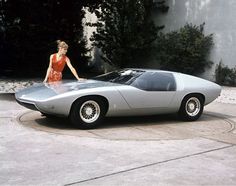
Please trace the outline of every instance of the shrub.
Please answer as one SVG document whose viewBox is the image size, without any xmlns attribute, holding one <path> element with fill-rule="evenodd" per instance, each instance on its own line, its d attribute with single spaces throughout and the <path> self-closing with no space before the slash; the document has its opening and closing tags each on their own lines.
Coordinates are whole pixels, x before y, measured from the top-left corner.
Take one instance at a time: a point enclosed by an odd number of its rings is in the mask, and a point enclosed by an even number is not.
<svg viewBox="0 0 236 186">
<path fill-rule="evenodd" d="M 236 67 L 232 68 L 229 68 L 229 67 L 222 64 L 222 61 L 220 61 L 220 63 L 216 66 L 215 73 L 216 82 L 221 85 L 232 86 L 236 86 Z"/>
<path fill-rule="evenodd" d="M 211 67 L 213 63 L 208 59 L 210 51 L 213 46 L 213 36 L 212 34 L 205 36 L 203 32 L 204 30 L 204 24 L 197 26 L 191 24 L 187 24 L 181 28 L 177 31 L 173 31 L 169 33 L 165 34 L 161 33 L 159 36 L 157 44 L 157 60 L 159 64 L 161 69 L 176 71 L 195 75 L 204 72 L 207 67 Z"/>
</svg>

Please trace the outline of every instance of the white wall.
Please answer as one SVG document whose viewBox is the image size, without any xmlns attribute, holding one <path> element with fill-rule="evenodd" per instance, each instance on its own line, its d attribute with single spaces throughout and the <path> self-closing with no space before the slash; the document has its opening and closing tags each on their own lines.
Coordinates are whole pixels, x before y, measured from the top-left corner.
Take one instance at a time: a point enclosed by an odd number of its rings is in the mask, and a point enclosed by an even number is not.
<svg viewBox="0 0 236 186">
<path fill-rule="evenodd" d="M 178 29 L 183 26 L 187 23 L 192 23 L 196 25 L 199 25 L 205 22 L 205 34 L 207 35 L 213 33 L 214 41 L 215 45 L 212 51 L 211 55 L 211 59 L 214 63 L 218 64 L 221 59 L 224 64 L 232 68 L 236 66 L 236 4 L 236 0 L 166 0 L 169 7 L 169 11 L 165 14 L 161 16 L 156 16 L 155 22 L 159 24 L 164 24 L 165 26 L 164 32 L 172 31 Z M 215 67 L 211 68 L 204 76 L 209 79 L 214 79 L 214 73 Z"/>
</svg>

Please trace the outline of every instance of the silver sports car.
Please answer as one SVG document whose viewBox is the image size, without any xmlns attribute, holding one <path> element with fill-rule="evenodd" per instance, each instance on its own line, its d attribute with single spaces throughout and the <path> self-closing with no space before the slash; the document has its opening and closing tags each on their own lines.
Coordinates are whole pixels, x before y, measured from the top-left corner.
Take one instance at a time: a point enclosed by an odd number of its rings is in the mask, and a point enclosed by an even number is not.
<svg viewBox="0 0 236 186">
<path fill-rule="evenodd" d="M 192 121 L 197 120 L 201 115 L 203 111 L 203 107 L 213 101 L 220 95 L 221 87 L 215 83 L 193 76 L 175 72 L 157 70 L 137 69 L 123 69 L 125 70 L 111 72 L 91 79 L 78 81 L 65 81 L 53 83 L 38 84 L 20 91 L 15 94 L 16 100 L 22 105 L 30 109 L 39 111 L 47 116 L 54 115 L 68 117 L 73 125 L 79 128 L 86 129 L 97 127 L 105 116 L 151 115 L 169 113 L 177 113 L 183 120 Z"/>
</svg>

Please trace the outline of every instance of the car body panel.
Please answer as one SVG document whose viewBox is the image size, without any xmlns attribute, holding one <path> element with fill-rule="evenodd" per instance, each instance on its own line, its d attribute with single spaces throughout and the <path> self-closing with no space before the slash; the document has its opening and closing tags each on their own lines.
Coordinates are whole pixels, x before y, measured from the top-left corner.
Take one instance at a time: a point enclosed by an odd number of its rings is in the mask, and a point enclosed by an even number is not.
<svg viewBox="0 0 236 186">
<path fill-rule="evenodd" d="M 137 71 L 138 75 L 128 81 L 132 82 L 128 84 L 122 83 L 110 82 L 98 80 L 66 81 L 52 83 L 38 84 L 20 91 L 15 94 L 16 100 L 21 104 L 31 109 L 38 110 L 43 113 L 61 116 L 69 116 L 71 108 L 74 102 L 82 97 L 91 96 L 98 96 L 105 98 L 107 101 L 109 106 L 107 111 L 106 116 L 116 116 L 139 115 L 147 115 L 178 112 L 184 97 L 190 94 L 200 94 L 204 97 L 205 105 L 210 103 L 220 95 L 221 90 L 220 86 L 212 82 L 199 78 L 190 75 L 174 72 L 156 70 L 136 69 L 129 69 L 123 72 L 127 73 L 128 72 Z M 174 83 L 172 89 L 164 88 L 159 91 L 154 89 L 150 91 L 147 89 L 138 87 L 137 81 L 145 79 L 144 75 L 150 75 L 151 78 L 154 75 L 160 75 L 161 73 L 168 76 L 166 76 L 167 81 Z M 159 83 L 164 83 L 157 78 L 154 83 L 158 84 Z M 144 82 L 145 86 L 149 82 Z"/>
<path fill-rule="evenodd" d="M 166 92 L 162 91 L 147 91 L 138 89 L 134 87 L 131 88 L 127 87 L 118 87 L 119 91 L 120 91 L 124 98 L 132 109 L 149 108 L 162 108 L 171 107 L 171 104 L 172 100 L 176 93 L 176 91 L 170 91 Z M 155 99 L 152 98 L 156 97 L 155 98 Z"/>
</svg>

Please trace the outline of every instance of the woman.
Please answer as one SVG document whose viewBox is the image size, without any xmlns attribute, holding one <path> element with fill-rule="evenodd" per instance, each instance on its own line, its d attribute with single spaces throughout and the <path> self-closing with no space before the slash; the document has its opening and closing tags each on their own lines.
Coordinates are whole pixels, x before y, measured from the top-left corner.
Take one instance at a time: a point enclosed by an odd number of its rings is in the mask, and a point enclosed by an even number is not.
<svg viewBox="0 0 236 186">
<path fill-rule="evenodd" d="M 63 41 L 58 40 L 57 42 L 58 46 L 58 52 L 54 54 L 51 55 L 50 58 L 49 66 L 47 70 L 46 76 L 43 82 L 50 82 L 61 81 L 62 79 L 62 72 L 64 68 L 65 64 L 67 64 L 67 65 L 73 74 L 77 79 L 77 80 L 81 80 L 80 79 L 76 71 L 71 64 L 70 60 L 66 55 L 68 49 L 68 45 Z"/>
</svg>

